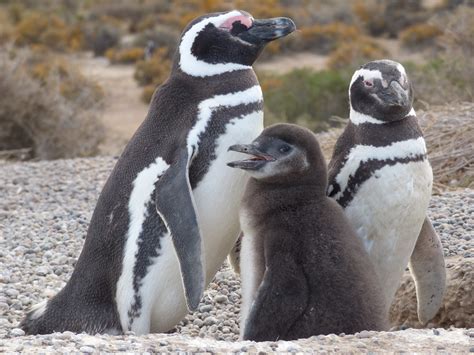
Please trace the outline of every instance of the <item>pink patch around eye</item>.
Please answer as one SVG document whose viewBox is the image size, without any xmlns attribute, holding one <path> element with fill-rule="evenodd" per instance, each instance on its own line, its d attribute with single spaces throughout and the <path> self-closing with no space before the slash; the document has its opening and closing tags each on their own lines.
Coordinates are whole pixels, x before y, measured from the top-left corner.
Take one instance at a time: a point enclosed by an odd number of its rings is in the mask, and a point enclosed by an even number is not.
<svg viewBox="0 0 474 355">
<path fill-rule="evenodd" d="M 240 20 L 240 23 L 248 28 L 252 27 L 252 19 L 249 17 L 242 15 L 238 16 L 235 16 L 228 19 L 222 24 L 219 27 L 224 29 L 231 30 L 234 22 L 239 22 Z"/>
</svg>

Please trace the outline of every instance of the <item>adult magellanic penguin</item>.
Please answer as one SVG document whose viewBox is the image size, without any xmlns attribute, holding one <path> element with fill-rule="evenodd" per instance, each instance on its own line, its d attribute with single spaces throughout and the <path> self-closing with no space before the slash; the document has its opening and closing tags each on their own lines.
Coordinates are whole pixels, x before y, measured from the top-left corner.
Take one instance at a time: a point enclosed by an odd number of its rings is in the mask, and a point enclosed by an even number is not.
<svg viewBox="0 0 474 355">
<path fill-rule="evenodd" d="M 30 334 L 69 330 L 87 333 L 133 331 L 138 334 L 168 331 L 186 315 L 188 310 L 196 310 L 205 287 L 215 274 L 234 244 L 239 233 L 238 206 L 245 183 L 244 173 L 225 167 L 230 158 L 226 152 L 229 145 L 254 139 L 263 130 L 263 109 L 262 92 L 252 66 L 267 43 L 290 33 L 295 29 L 294 23 L 288 18 L 257 20 L 242 10 L 204 15 L 191 22 L 183 32 L 175 57 L 170 77 L 154 94 L 147 117 L 129 142 L 104 187 L 93 215 L 83 249 L 69 282 L 55 297 L 34 307 L 22 322 L 21 327 Z"/>
<path fill-rule="evenodd" d="M 405 269 L 408 263 L 415 281 L 418 304 L 418 315 L 421 322 L 425 323 L 435 316 L 442 302 L 445 286 L 445 273 L 443 251 L 440 241 L 426 215 L 432 187 L 432 171 L 429 163 L 424 139 L 413 108 L 413 90 L 403 66 L 390 60 L 380 60 L 367 63 L 354 73 L 349 89 L 350 103 L 350 120 L 336 144 L 329 166 L 329 185 L 328 192 L 344 209 L 364 244 L 382 281 L 388 306 L 390 306 Z"/>
</svg>

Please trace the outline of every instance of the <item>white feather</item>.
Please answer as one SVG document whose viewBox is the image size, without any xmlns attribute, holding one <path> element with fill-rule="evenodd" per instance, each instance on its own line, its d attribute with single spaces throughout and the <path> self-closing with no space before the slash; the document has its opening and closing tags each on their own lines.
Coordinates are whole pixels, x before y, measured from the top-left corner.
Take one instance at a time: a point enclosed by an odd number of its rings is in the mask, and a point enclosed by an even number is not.
<svg viewBox="0 0 474 355">
<path fill-rule="evenodd" d="M 260 85 L 256 85 L 246 90 L 222 95 L 217 95 L 201 102 L 198 107 L 198 117 L 195 125 L 188 134 L 187 139 L 187 145 L 189 154 L 191 154 L 194 149 L 196 155 L 199 144 L 199 135 L 204 132 L 212 116 L 213 110 L 223 106 L 230 107 L 238 106 L 244 104 L 248 104 L 261 101 L 263 97 Z"/>
<path fill-rule="evenodd" d="M 351 104 L 350 111 L 350 120 L 353 124 L 357 125 L 365 123 L 382 124 L 387 123 L 383 121 L 375 118 L 369 115 L 363 114 L 359 112 L 354 110 Z"/>
<path fill-rule="evenodd" d="M 363 242 L 381 280 L 388 307 L 390 305 L 413 250 L 425 217 L 431 193 L 432 183 L 432 173 L 430 163 L 426 160 L 420 162 L 400 163 L 390 166 L 386 166 L 377 171 L 377 175 L 364 182 L 359 188 L 353 199 L 346 208 L 345 212 Z"/>
<path fill-rule="evenodd" d="M 350 177 L 354 175 L 360 165 L 370 159 L 381 160 L 404 158 L 408 158 L 426 154 L 426 146 L 423 137 L 418 137 L 420 138 L 405 140 L 406 141 L 395 142 L 387 146 L 377 147 L 370 145 L 355 145 L 350 151 L 345 164 L 336 177 L 336 181 L 339 185 L 341 189 L 333 198 L 337 199 L 342 195 L 348 184 Z"/>
<path fill-rule="evenodd" d="M 218 16 L 207 18 L 193 25 L 183 36 L 179 48 L 180 58 L 180 62 L 179 64 L 182 71 L 193 76 L 203 77 L 216 75 L 237 70 L 251 69 L 251 66 L 244 65 L 236 63 L 218 63 L 216 64 L 208 63 L 199 59 L 193 55 L 191 50 L 195 40 L 199 34 L 208 24 L 212 23 L 216 27 L 218 27 L 231 17 L 242 15 L 241 11 L 232 11 Z"/>
<path fill-rule="evenodd" d="M 383 83 L 384 81 L 383 76 L 381 72 L 382 71 L 377 70 L 359 69 L 353 74 L 349 87 L 350 88 L 355 81 L 360 77 L 364 78 L 363 79 L 363 80 L 367 80 L 380 79 Z"/>
<path fill-rule="evenodd" d="M 128 204 L 128 209 L 130 218 L 123 260 L 122 272 L 117 284 L 117 292 L 116 297 L 117 307 L 123 329 L 128 329 L 129 318 L 128 313 L 130 306 L 133 302 L 134 295 L 133 282 L 133 271 L 136 260 L 136 255 L 138 251 L 138 239 L 142 230 L 143 224 L 147 216 L 147 207 L 152 197 L 156 182 L 161 175 L 170 167 L 161 157 L 157 157 L 155 161 L 138 173 L 133 183 L 133 187 Z"/>
<path fill-rule="evenodd" d="M 45 312 L 47 308 L 47 300 L 45 300 L 35 305 L 30 309 L 29 318 L 33 320 L 40 318 Z"/>
</svg>

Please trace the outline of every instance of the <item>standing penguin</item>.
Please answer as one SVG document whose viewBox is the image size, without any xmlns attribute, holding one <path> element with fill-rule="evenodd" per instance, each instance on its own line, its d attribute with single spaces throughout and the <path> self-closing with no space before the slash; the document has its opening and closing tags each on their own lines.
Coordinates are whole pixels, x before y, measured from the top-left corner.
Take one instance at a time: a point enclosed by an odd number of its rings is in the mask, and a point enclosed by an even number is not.
<svg viewBox="0 0 474 355">
<path fill-rule="evenodd" d="M 241 332 L 245 340 L 267 341 L 299 339 L 319 334 L 340 333 L 353 333 L 363 330 L 384 330 L 387 325 L 383 294 L 372 263 L 340 206 L 332 199 L 326 196 L 327 180 L 326 164 L 314 134 L 308 130 L 294 125 L 278 124 L 265 129 L 262 134 L 249 145 L 234 145 L 228 149 L 252 155 L 250 159 L 232 162 L 228 166 L 245 170 L 251 175 L 241 204 L 240 219 L 243 232 L 241 256 L 242 265 L 243 325 Z"/>
<path fill-rule="evenodd" d="M 350 105 L 350 120 L 335 146 L 333 156 L 329 165 L 329 183 L 328 194 L 342 206 L 364 244 L 383 284 L 387 307 L 390 307 L 404 271 L 408 263 L 415 282 L 417 295 L 419 320 L 424 324 L 434 317 L 442 303 L 445 287 L 445 272 L 443 250 L 439 239 L 426 215 L 432 188 L 432 170 L 427 158 L 426 145 L 413 108 L 413 90 L 402 64 L 388 60 L 380 60 L 367 63 L 354 73 L 349 87 Z"/>
<path fill-rule="evenodd" d="M 261 88 L 251 66 L 268 42 L 286 35 L 295 29 L 294 23 L 288 18 L 257 20 L 241 10 L 206 15 L 191 22 L 183 32 L 169 78 L 154 94 L 147 117 L 129 142 L 104 187 L 93 215 L 83 249 L 69 282 L 55 297 L 36 306 L 21 323 L 21 327 L 30 334 L 69 330 L 88 333 L 133 331 L 138 334 L 168 331 L 198 305 L 206 285 L 210 282 L 234 244 L 239 233 L 238 206 L 246 179 L 244 173 L 226 168 L 227 148 L 232 143 L 247 141 L 257 136 L 263 128 L 263 101 Z"/>
</svg>

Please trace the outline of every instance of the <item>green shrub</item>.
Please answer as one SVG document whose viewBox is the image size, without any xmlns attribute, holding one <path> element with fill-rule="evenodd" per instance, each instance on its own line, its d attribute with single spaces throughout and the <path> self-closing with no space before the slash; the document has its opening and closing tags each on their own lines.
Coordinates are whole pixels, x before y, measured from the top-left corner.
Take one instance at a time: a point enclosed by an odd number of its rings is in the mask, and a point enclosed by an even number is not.
<svg viewBox="0 0 474 355">
<path fill-rule="evenodd" d="M 348 99 L 347 95 L 348 85 L 352 73 L 347 70 L 330 70 L 315 72 L 309 69 L 298 69 L 283 75 L 277 76 L 264 73 L 259 74 L 264 94 L 266 113 L 266 123 L 287 122 L 301 124 L 315 131 L 322 131 L 328 129 L 332 124 L 330 118 L 333 116 L 348 117 Z"/>
<path fill-rule="evenodd" d="M 104 136 L 104 131 L 99 118 L 99 113 L 101 105 L 101 95 L 96 85 L 91 83 L 74 70 L 56 65 L 54 58 L 44 57 L 43 78 L 35 77 L 31 65 L 31 53 L 27 52 L 19 55 L 2 48 L 0 52 L 0 116 L 0 151 L 26 149 L 30 151 L 30 157 L 41 159 L 71 158 L 81 156 L 90 156 L 98 153 L 98 147 Z M 33 63 L 39 60 L 35 57 Z"/>
</svg>

